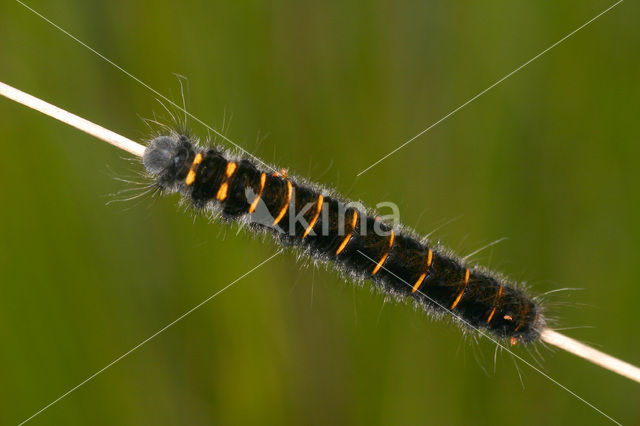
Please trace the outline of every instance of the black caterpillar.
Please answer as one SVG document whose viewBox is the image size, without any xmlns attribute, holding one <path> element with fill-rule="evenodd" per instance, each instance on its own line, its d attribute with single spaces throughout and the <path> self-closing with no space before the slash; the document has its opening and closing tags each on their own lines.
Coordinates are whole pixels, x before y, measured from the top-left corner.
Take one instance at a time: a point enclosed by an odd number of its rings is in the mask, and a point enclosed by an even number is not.
<svg viewBox="0 0 640 426">
<path fill-rule="evenodd" d="M 220 150 L 199 148 L 188 136 L 175 134 L 168 136 L 159 136 L 151 140 L 143 156 L 143 165 L 164 192 L 178 192 L 190 200 L 195 208 L 220 212 L 226 220 L 246 220 L 253 229 L 269 229 L 282 245 L 297 245 L 315 259 L 333 262 L 355 279 L 370 279 L 384 291 L 398 297 L 412 298 L 429 312 L 438 316 L 448 312 L 461 321 L 456 321 L 474 330 L 486 330 L 498 338 L 507 340 L 512 344 L 536 341 L 546 322 L 539 303 L 521 289 L 490 272 L 478 267 L 468 267 L 441 248 L 428 246 L 409 232 L 391 228 L 366 212 L 315 187 L 297 182 L 284 173 L 274 173 L 260 170 L 248 159 L 230 160 Z"/>
</svg>

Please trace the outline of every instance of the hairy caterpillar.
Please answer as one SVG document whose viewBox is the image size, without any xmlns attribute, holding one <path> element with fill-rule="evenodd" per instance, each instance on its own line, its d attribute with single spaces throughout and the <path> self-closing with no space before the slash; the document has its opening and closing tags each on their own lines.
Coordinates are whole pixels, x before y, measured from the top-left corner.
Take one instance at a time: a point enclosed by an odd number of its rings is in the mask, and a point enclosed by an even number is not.
<svg viewBox="0 0 640 426">
<path fill-rule="evenodd" d="M 307 184 L 286 175 L 260 170 L 248 159 L 232 159 L 218 148 L 205 149 L 198 146 L 186 135 L 174 134 L 159 136 L 151 140 L 143 156 L 144 167 L 157 181 L 157 185 L 165 192 L 177 192 L 190 200 L 196 209 L 220 212 L 226 220 L 245 220 L 252 229 L 269 229 L 280 243 L 300 247 L 312 258 L 336 264 L 355 280 L 372 279 L 380 289 L 399 297 L 412 298 L 429 312 L 437 316 L 448 311 L 464 325 L 475 330 L 486 330 L 497 338 L 509 340 L 511 344 L 531 342 L 537 340 L 545 322 L 542 308 L 538 302 L 512 283 L 482 268 L 468 266 L 441 248 L 423 242 L 406 230 L 390 228 L 362 210 L 316 186 Z"/>
<path fill-rule="evenodd" d="M 294 140 L 296 140 L 295 138 Z"/>
<path fill-rule="evenodd" d="M 0 94 L 62 121 L 142 158 L 148 173 L 156 176 L 158 188 L 171 192 L 180 192 L 191 200 L 196 208 L 217 211 L 221 208 L 222 215 L 228 219 L 257 212 L 261 205 L 263 217 L 248 223 L 277 230 L 276 236 L 283 243 L 301 245 L 311 255 L 326 261 L 337 242 L 336 237 L 341 239 L 333 255 L 337 258 L 351 243 L 358 253 L 375 264 L 373 269 L 359 268 L 360 260 L 351 261 L 345 256 L 345 270 L 354 278 L 371 277 L 390 293 L 396 295 L 406 293 L 407 289 L 398 291 L 398 280 L 411 288 L 413 296 L 425 296 L 417 301 L 436 314 L 450 310 L 454 317 L 504 348 L 500 343 L 483 332 L 482 328 L 501 338 L 509 338 L 511 344 L 540 340 L 566 350 L 636 381 L 640 381 L 640 369 L 543 326 L 544 318 L 535 300 L 528 300 L 520 290 L 498 283 L 496 278 L 473 268 L 468 268 L 453 258 L 399 233 L 398 242 L 406 238 L 405 246 L 393 253 L 396 233 L 359 209 L 351 209 L 351 226 L 347 234 L 340 234 L 348 209 L 344 203 L 327 197 L 327 205 L 338 207 L 337 212 L 325 210 L 324 190 L 295 182 L 283 172 L 274 172 L 267 189 L 267 173 L 258 170 L 250 161 L 231 159 L 214 149 L 204 150 L 195 146 L 188 136 L 179 134 L 163 135 L 155 138 L 145 147 L 129 139 L 0 82 Z M 280 253 L 280 251 L 199 304 L 28 418 L 23 423 L 33 418 L 111 366 Z M 615 423 L 614 419 L 519 356 L 509 351 L 514 356 Z M 469 307 L 464 310 L 464 317 L 453 312 L 468 293 L 485 294 L 491 297 L 468 299 Z M 424 281 L 432 281 L 436 292 L 430 296 L 419 289 Z M 490 326 L 497 310 L 508 325 Z M 295 219 L 284 232 L 279 226 L 287 214 Z M 401 275 L 420 274 L 412 287 Z M 315 212 L 308 223 L 305 217 L 307 207 L 315 203 Z M 478 323 L 488 311 L 488 298 L 492 298 L 491 309 L 484 324 L 478 327 Z M 425 256 L 422 269 L 415 269 L 415 260 Z M 436 255 L 445 266 L 441 268 L 434 265 Z M 320 225 L 324 233 L 318 236 L 313 229 Z M 377 252 L 377 260 L 366 254 L 372 250 Z M 311 244 L 318 237 L 316 244 L 302 245 L 306 237 Z M 303 195 L 294 195 L 294 185 Z M 458 293 L 454 296 L 450 290 L 457 286 Z M 394 279 L 387 278 L 381 271 L 388 272 Z M 477 286 L 470 285 L 472 273 Z M 398 273 L 382 265 L 388 261 L 391 268 Z M 451 308 L 442 304 L 452 300 Z M 310 202 L 305 205 L 305 191 Z M 306 225 L 298 227 L 298 219 Z M 358 231 L 357 223 L 364 224 Z M 376 232 L 367 234 L 371 227 Z"/>
</svg>

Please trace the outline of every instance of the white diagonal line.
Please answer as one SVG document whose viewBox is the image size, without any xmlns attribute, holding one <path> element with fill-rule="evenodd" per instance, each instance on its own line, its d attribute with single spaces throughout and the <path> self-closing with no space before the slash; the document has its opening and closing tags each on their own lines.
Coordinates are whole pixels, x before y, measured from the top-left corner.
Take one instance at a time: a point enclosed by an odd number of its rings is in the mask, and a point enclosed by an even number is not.
<svg viewBox="0 0 640 426">
<path fill-rule="evenodd" d="M 147 338 L 101 369 L 23 421 L 20 425 L 24 424 L 43 412 L 142 346 L 223 292 L 243 278 L 257 269 L 284 251 L 280 250 L 270 257 L 173 321 Z M 225 140 L 270 169 L 273 169 L 222 134 L 205 123 L 141 80 L 59 26 L 20 0 L 15 0 L 20 4 L 113 66 L 118 69 L 161 98 L 180 110 Z M 359 173 L 359 176 L 425 133 L 514 74 L 552 49 L 624 1 L 620 0 L 614 4 L 517 68 L 451 112 Z M 451 312 L 453 316 L 462 321 L 482 335 L 496 344 L 524 363 L 616 424 L 620 424 L 602 411 L 525 360 L 482 331 L 476 328 L 457 315 L 441 305 L 419 290 L 418 291 L 441 308 Z M 388 272 L 409 286 L 411 285 L 382 266 Z M 375 261 L 358 250 L 364 256 L 376 264 Z"/>
<path fill-rule="evenodd" d="M 429 296 L 418 289 L 417 292 L 421 294 L 440 308 L 451 314 L 456 319 L 464 323 L 469 327 L 505 350 L 513 356 L 527 365 L 561 388 L 569 393 L 617 425 L 621 426 L 620 423 L 589 402 L 536 367 L 518 355 L 486 333 L 473 325 L 451 310 L 445 307 Z M 413 289 L 412 285 L 386 268 L 382 264 L 381 268 L 383 269 L 408 286 Z M 356 250 L 362 255 L 371 261 L 375 264 L 379 263 L 361 251 Z"/>
<path fill-rule="evenodd" d="M 625 0 L 620 0 L 615 3 L 594 17 L 589 20 L 579 27 L 556 42 L 503 77 L 458 107 L 447 114 L 437 121 L 378 160 L 366 168 L 359 172 L 356 176 L 360 176 L 384 160 L 389 157 L 415 140 L 442 122 L 504 81 L 531 63 L 536 60 L 561 43 L 614 8 Z"/>
<path fill-rule="evenodd" d="M 180 106 L 125 69 L 114 62 L 55 23 L 31 7 L 20 0 L 15 0 L 21 5 L 54 27 L 72 39 L 98 56 L 102 59 L 128 76 L 176 108 L 177 108 L 196 121 L 255 160 L 270 170 L 275 171 L 273 168 L 234 142 L 230 139 L 195 116 L 184 108 Z"/>
<path fill-rule="evenodd" d="M 281 248 L 280 250 L 229 284 L 189 310 L 159 330 L 154 333 L 102 368 L 48 404 L 20 423 L 19 426 L 28 422 L 79 388 L 84 385 L 109 368 L 138 349 L 145 344 L 187 316 L 220 294 L 242 279 L 262 266 L 275 257 L 283 252 Z"/>
</svg>

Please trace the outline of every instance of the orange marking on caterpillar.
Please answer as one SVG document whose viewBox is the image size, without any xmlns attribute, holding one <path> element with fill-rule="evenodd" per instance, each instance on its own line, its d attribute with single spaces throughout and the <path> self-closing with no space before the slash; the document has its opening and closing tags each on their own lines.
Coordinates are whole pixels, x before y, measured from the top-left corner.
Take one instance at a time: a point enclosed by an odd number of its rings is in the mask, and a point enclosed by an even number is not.
<svg viewBox="0 0 640 426">
<path fill-rule="evenodd" d="M 259 202 L 266 183 L 266 174 L 262 172 L 260 180 L 260 189 L 256 197 L 251 204 L 248 211 L 249 213 L 253 213 L 255 210 Z"/>
<path fill-rule="evenodd" d="M 423 281 L 426 276 L 426 273 L 422 273 L 414 285 L 412 289 L 412 293 L 415 293 L 419 288 Z"/>
<path fill-rule="evenodd" d="M 322 209 L 324 197 L 321 193 L 318 198 L 317 207 L 316 212 L 308 227 L 306 229 L 302 237 L 302 239 L 304 239 L 314 227 L 320 215 Z"/>
<path fill-rule="evenodd" d="M 517 344 L 518 342 L 516 337 L 511 337 L 510 340 L 510 344 L 513 346 Z"/>
<path fill-rule="evenodd" d="M 504 317 L 502 317 L 506 320 L 511 321 L 513 320 L 512 316 L 508 315 L 504 315 Z"/>
<path fill-rule="evenodd" d="M 279 171 L 276 171 L 272 173 L 272 176 L 275 177 L 280 177 L 285 178 L 288 176 L 288 172 L 286 168 L 285 170 L 284 168 Z"/>
<path fill-rule="evenodd" d="M 355 230 L 358 218 L 358 214 L 357 210 L 353 210 L 352 223 L 352 230 L 350 234 L 345 237 L 338 248 L 336 252 L 336 256 L 337 255 L 342 252 L 352 237 Z"/>
<path fill-rule="evenodd" d="M 227 198 L 228 194 L 228 184 L 229 183 L 226 182 L 222 183 L 216 195 L 216 199 L 221 202 L 225 200 Z"/>
<path fill-rule="evenodd" d="M 498 301 L 502 295 L 503 291 L 503 286 L 500 286 L 499 289 L 498 293 L 495 300 L 493 304 L 494 306 L 486 322 L 488 325 L 492 319 L 497 309 L 497 305 L 496 307 Z"/>
<path fill-rule="evenodd" d="M 455 309 L 455 308 L 461 299 L 463 295 L 465 290 L 463 289 L 464 290 L 460 291 L 458 295 L 454 301 L 450 309 L 452 310 Z"/>
<path fill-rule="evenodd" d="M 453 303 L 450 309 L 453 310 L 457 305 L 460 301 L 467 287 L 469 281 L 470 273 L 469 269 L 465 269 L 464 286 L 464 287 L 460 292 Z"/>
<path fill-rule="evenodd" d="M 201 163 L 203 159 L 203 155 L 199 152 L 194 158 L 192 164 L 185 180 L 185 185 L 190 186 L 194 183 L 196 176 L 196 172 L 195 170 L 197 165 Z"/>
<path fill-rule="evenodd" d="M 390 253 L 392 245 L 394 241 L 395 235 L 395 234 L 392 228 L 389 240 L 389 248 L 387 252 L 385 253 L 377 264 L 372 272 L 372 275 L 375 275 L 379 270 L 382 266 L 388 257 Z"/>
<path fill-rule="evenodd" d="M 293 189 L 290 181 L 287 181 L 287 198 L 286 202 L 280 211 L 277 217 L 276 217 L 272 226 L 273 226 L 277 225 L 284 216 L 289 206 L 289 205 L 291 198 Z"/>
<path fill-rule="evenodd" d="M 352 218 L 352 226 L 353 230 L 355 230 L 358 218 L 358 211 L 356 210 L 354 210 L 354 214 Z"/>
<path fill-rule="evenodd" d="M 495 307 L 494 307 L 491 312 L 486 322 L 488 324 L 490 323 L 494 315 L 497 308 Z"/>
<path fill-rule="evenodd" d="M 415 293 L 419 288 L 426 276 L 426 272 L 425 272 L 420 275 L 420 276 L 412 288 L 412 293 Z M 426 265 L 427 270 L 431 266 L 433 258 L 433 253 L 431 249 L 428 249 Z"/>
<path fill-rule="evenodd" d="M 373 271 L 372 270 L 372 275 L 374 275 L 378 272 L 382 265 L 386 260 L 389 254 L 387 251 L 376 265 Z"/>
<path fill-rule="evenodd" d="M 230 162 L 227 164 L 226 171 L 226 177 L 229 178 L 233 175 L 237 168 L 237 163 L 235 162 Z"/>
<path fill-rule="evenodd" d="M 225 176 L 226 174 L 226 180 L 221 184 L 219 189 L 216 195 L 216 199 L 221 202 L 227 199 L 229 186 L 228 182 L 229 178 L 233 175 L 237 167 L 237 163 L 233 162 L 229 162 L 226 167 Z"/>
</svg>

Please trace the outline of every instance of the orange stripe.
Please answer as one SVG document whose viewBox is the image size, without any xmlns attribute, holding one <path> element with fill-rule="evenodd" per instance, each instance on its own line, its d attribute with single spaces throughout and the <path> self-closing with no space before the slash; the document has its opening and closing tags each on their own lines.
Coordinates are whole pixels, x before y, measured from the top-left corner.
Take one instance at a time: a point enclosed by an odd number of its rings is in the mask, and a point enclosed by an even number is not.
<svg viewBox="0 0 640 426">
<path fill-rule="evenodd" d="M 412 293 L 415 293 L 418 289 L 422 283 L 425 277 L 426 277 L 426 273 L 423 273 L 414 285 L 412 289 Z"/>
<path fill-rule="evenodd" d="M 267 174 L 263 173 L 261 174 L 260 189 L 256 197 L 249 207 L 249 213 L 253 213 L 255 210 L 260 200 L 263 191 L 265 186 L 266 179 L 266 175 Z"/>
<path fill-rule="evenodd" d="M 227 165 L 226 170 L 226 174 L 227 178 L 229 178 L 233 175 L 236 170 L 237 166 L 237 163 L 233 162 L 229 162 Z"/>
<path fill-rule="evenodd" d="M 302 237 L 303 240 L 309 233 L 313 228 L 317 221 L 321 212 L 324 198 L 322 194 L 320 194 L 318 198 L 316 214 L 305 231 Z"/>
<path fill-rule="evenodd" d="M 389 242 L 389 249 L 383 256 L 377 264 L 372 272 L 372 275 L 375 275 L 377 273 L 384 263 L 389 255 L 390 251 L 391 251 L 391 247 L 394 241 L 395 235 L 395 234 L 392 228 L 391 231 Z"/>
<path fill-rule="evenodd" d="M 196 166 L 202 162 L 203 156 L 200 152 L 194 158 L 194 159 L 191 166 L 186 178 L 185 182 L 187 186 L 191 186 L 194 182 L 196 177 Z"/>
<path fill-rule="evenodd" d="M 377 264 L 372 272 L 372 275 L 374 275 L 378 272 L 382 265 L 388 257 L 389 253 L 388 252 L 383 255 L 383 256 Z"/>
<path fill-rule="evenodd" d="M 453 303 L 450 309 L 453 310 L 457 305 L 460 301 L 467 287 L 469 280 L 470 273 L 468 269 L 465 269 L 465 273 L 464 282 L 465 286 L 464 287 L 460 292 Z"/>
<path fill-rule="evenodd" d="M 222 183 L 216 195 L 216 199 L 222 202 L 223 201 L 227 198 L 228 192 L 228 184 L 229 183 L 226 182 Z"/>
<path fill-rule="evenodd" d="M 290 181 L 287 181 L 287 198 L 286 202 L 282 208 L 280 212 L 276 218 L 272 226 L 274 226 L 278 224 L 285 214 L 289 206 L 292 194 L 292 185 Z"/>
<path fill-rule="evenodd" d="M 461 299 L 463 295 L 465 290 L 463 289 L 458 295 L 452 305 L 450 309 L 452 310 L 455 309 L 455 308 Z"/>
<path fill-rule="evenodd" d="M 420 276 L 414 285 L 412 289 L 412 293 L 415 293 L 419 288 L 426 276 L 426 272 L 425 272 L 420 275 Z M 433 253 L 431 249 L 428 249 L 426 265 L 427 270 L 430 266 L 431 266 L 433 258 Z"/>
<path fill-rule="evenodd" d="M 355 231 L 356 223 L 357 225 L 358 214 L 357 210 L 352 211 L 354 212 L 352 218 L 352 229 L 351 233 L 344 238 L 342 242 L 338 248 L 336 252 L 337 256 L 346 246 L 352 237 Z"/>
<path fill-rule="evenodd" d="M 349 241 L 352 237 L 352 234 L 348 234 L 343 240 L 336 252 L 336 256 L 337 255 L 343 251 Z"/>
<path fill-rule="evenodd" d="M 228 162 L 226 168 L 226 173 L 225 171 L 226 178 L 220 186 L 216 196 L 216 199 L 222 202 L 227 198 L 229 186 L 228 182 L 231 177 L 234 173 L 237 167 L 237 163 L 233 162 Z"/>
<path fill-rule="evenodd" d="M 488 325 L 492 319 L 494 315 L 497 308 L 495 307 L 494 307 L 491 312 L 489 317 L 488 318 L 486 322 Z"/>
<path fill-rule="evenodd" d="M 503 286 L 500 286 L 497 296 L 494 302 L 494 306 L 486 322 L 488 324 L 492 319 L 496 311 L 497 307 L 498 306 L 495 306 L 502 295 L 503 291 Z M 516 330 L 517 332 L 517 327 Z"/>
</svg>

